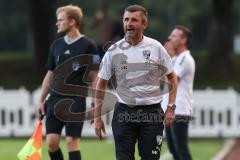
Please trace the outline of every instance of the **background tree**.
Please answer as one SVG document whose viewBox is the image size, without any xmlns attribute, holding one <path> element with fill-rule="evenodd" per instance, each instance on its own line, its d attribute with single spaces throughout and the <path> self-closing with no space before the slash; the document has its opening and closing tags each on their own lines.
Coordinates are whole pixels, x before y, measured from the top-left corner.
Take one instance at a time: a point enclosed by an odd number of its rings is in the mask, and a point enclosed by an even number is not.
<svg viewBox="0 0 240 160">
<path fill-rule="evenodd" d="M 55 0 L 37 0 L 39 1 L 33 0 L 27 0 L 28 4 L 29 14 L 29 19 L 33 42 L 34 59 L 36 63 L 37 69 L 42 77 L 43 73 L 44 75 L 44 68 L 48 54 L 49 50 L 49 47 L 53 39 L 54 28 L 55 18 Z"/>
<path fill-rule="evenodd" d="M 208 65 L 206 65 L 216 71 L 217 70 L 219 74 L 218 73 L 219 78 L 228 78 L 228 77 L 233 75 L 234 71 L 232 65 L 230 57 L 230 55 L 232 51 L 233 33 L 232 20 L 232 6 L 233 0 L 212 0 L 212 13 L 211 30 L 210 34 L 209 53 Z"/>
</svg>

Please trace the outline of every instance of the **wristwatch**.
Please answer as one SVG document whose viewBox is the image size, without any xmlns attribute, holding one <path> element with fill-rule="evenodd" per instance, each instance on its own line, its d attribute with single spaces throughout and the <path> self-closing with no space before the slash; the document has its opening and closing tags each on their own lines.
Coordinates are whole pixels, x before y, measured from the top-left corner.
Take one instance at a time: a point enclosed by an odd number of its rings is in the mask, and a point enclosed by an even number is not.
<svg viewBox="0 0 240 160">
<path fill-rule="evenodd" d="M 174 110 L 176 109 L 176 105 L 174 104 L 169 104 L 166 106 Z"/>
</svg>

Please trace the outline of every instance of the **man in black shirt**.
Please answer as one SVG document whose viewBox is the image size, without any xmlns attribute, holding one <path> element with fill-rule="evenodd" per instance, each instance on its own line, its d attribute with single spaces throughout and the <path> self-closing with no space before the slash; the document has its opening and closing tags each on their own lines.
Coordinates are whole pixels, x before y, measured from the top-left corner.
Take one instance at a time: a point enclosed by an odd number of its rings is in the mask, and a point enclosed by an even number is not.
<svg viewBox="0 0 240 160">
<path fill-rule="evenodd" d="M 85 36 L 80 33 L 79 27 L 82 20 L 82 12 L 80 8 L 76 6 L 69 5 L 57 8 L 57 22 L 56 24 L 58 29 L 57 32 L 66 34 L 65 36 L 54 41 L 51 46 L 48 61 L 46 65 L 48 71 L 43 81 L 42 86 L 42 90 L 39 105 L 39 110 L 41 114 L 46 115 L 46 140 L 48 147 L 49 155 L 52 160 L 63 160 L 63 156 L 61 150 L 59 146 L 61 135 L 61 131 L 65 125 L 67 147 L 69 154 L 69 160 L 80 160 L 81 156 L 79 146 L 79 142 L 83 125 L 83 122 L 71 122 L 58 119 L 55 114 L 54 107 L 56 103 L 65 98 L 71 97 L 75 102 L 71 108 L 74 112 L 85 112 L 86 106 L 85 97 L 75 96 L 71 95 L 71 96 L 62 95 L 50 89 L 50 80 L 53 75 L 53 72 L 57 67 L 70 58 L 83 54 L 93 54 L 97 53 L 96 47 L 94 43 Z M 82 81 L 82 78 L 85 71 L 74 71 L 67 80 L 70 80 L 66 83 L 77 84 Z M 46 96 L 50 93 L 49 97 L 45 102 Z M 78 67 L 75 69 L 78 70 Z"/>
</svg>

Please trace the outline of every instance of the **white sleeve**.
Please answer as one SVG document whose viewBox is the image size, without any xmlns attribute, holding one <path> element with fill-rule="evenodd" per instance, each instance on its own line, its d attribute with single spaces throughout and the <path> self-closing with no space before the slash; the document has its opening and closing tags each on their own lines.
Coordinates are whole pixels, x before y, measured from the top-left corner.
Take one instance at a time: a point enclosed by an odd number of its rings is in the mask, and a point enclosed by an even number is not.
<svg viewBox="0 0 240 160">
<path fill-rule="evenodd" d="M 175 72 L 178 78 L 179 76 L 180 80 L 185 74 L 187 71 L 186 65 L 185 64 L 187 63 L 181 63 L 183 64 L 178 64 L 174 67 L 175 71 Z"/>
<path fill-rule="evenodd" d="M 101 62 L 99 69 L 98 77 L 99 77 L 105 80 L 109 80 L 111 77 L 113 73 L 112 63 L 112 59 L 110 53 L 111 52 L 106 52 Z"/>
<path fill-rule="evenodd" d="M 174 70 L 171 58 L 170 57 L 165 49 L 162 45 L 160 45 L 158 53 L 159 51 L 160 55 L 160 60 L 159 58 L 160 62 L 158 63 L 166 68 L 165 75 L 167 75 L 173 72 Z"/>
<path fill-rule="evenodd" d="M 186 75 L 187 74 L 192 72 L 190 71 L 194 69 L 194 65 L 192 64 L 190 60 L 187 59 L 187 57 L 183 59 L 178 63 L 177 62 L 176 66 L 174 66 L 174 70 L 177 75 L 180 79 Z"/>
</svg>

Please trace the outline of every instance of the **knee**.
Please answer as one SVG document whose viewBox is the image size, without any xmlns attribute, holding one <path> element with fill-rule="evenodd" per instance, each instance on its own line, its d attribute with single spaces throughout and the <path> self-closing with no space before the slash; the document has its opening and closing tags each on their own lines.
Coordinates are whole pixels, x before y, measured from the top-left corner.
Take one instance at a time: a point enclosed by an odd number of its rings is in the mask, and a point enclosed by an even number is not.
<svg viewBox="0 0 240 160">
<path fill-rule="evenodd" d="M 53 152 L 59 149 L 59 141 L 55 139 L 49 138 L 46 140 L 46 142 L 48 146 L 48 150 L 51 152 Z"/>
<path fill-rule="evenodd" d="M 79 150 L 79 140 L 81 140 L 77 137 L 66 137 L 66 140 L 68 151 L 74 151 Z"/>
</svg>

